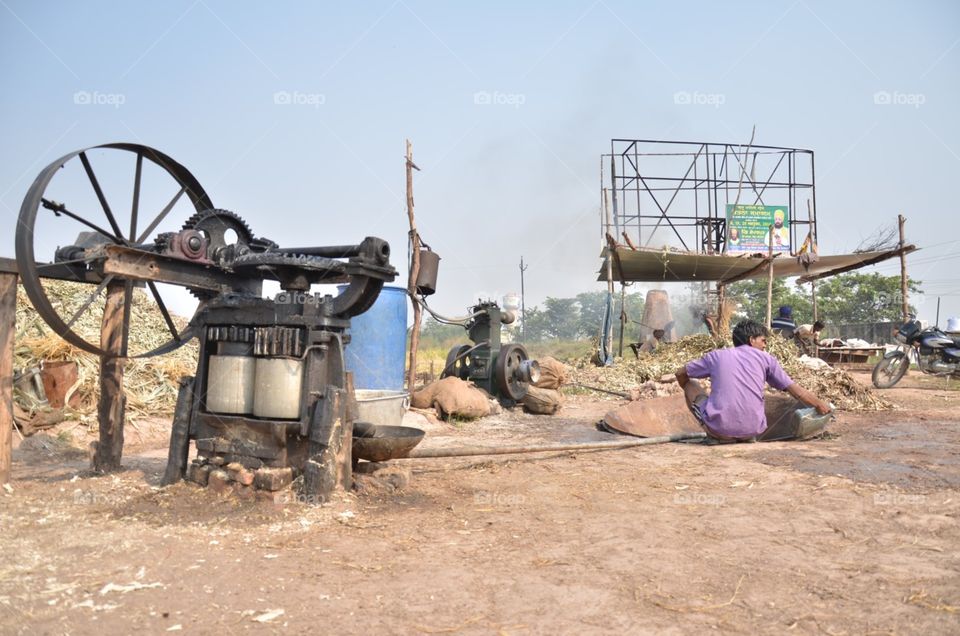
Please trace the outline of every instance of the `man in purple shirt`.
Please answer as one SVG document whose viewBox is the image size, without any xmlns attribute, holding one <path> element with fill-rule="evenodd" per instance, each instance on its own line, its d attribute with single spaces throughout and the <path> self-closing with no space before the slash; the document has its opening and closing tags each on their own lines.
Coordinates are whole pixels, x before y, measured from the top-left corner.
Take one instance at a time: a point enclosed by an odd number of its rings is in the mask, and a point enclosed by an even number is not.
<svg viewBox="0 0 960 636">
<path fill-rule="evenodd" d="M 698 360 L 689 363 L 676 372 L 678 383 L 683 388 L 688 406 L 710 437 L 725 441 L 754 441 L 768 429 L 764 408 L 764 392 L 765 384 L 786 392 L 806 405 L 815 407 L 819 414 L 828 414 L 832 410 L 830 406 L 796 383 L 789 377 L 774 357 L 765 351 L 768 332 L 764 326 L 749 320 L 738 323 L 733 331 L 734 347 L 711 351 Z M 709 396 L 694 378 L 710 378 L 712 388 Z"/>
</svg>

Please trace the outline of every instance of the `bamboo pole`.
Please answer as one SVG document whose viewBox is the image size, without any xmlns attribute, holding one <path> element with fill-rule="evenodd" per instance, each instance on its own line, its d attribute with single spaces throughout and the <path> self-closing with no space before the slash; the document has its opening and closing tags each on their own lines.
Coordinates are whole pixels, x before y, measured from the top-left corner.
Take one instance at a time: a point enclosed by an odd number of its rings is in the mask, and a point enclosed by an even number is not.
<svg viewBox="0 0 960 636">
<path fill-rule="evenodd" d="M 774 273 L 773 250 L 773 244 L 774 226 L 770 224 L 768 234 L 768 252 L 769 266 L 768 281 L 767 296 L 766 319 L 766 327 L 772 328 L 772 293 Z"/>
<path fill-rule="evenodd" d="M 10 482 L 12 463 L 12 435 L 14 423 L 13 406 L 13 366 L 16 312 L 16 297 L 18 274 L 3 272 L 0 276 L 0 485 Z"/>
<path fill-rule="evenodd" d="M 406 139 L 406 158 L 405 162 L 406 176 L 406 204 L 410 230 L 411 261 L 408 282 L 408 292 L 412 301 L 414 317 L 410 342 L 409 365 L 407 380 L 407 389 L 413 393 L 416 383 L 417 356 L 419 345 L 422 309 L 417 299 L 417 279 L 419 274 L 421 241 L 416 226 L 414 212 L 413 183 L 413 168 L 419 170 L 412 160 L 412 143 Z"/>
<path fill-rule="evenodd" d="M 411 459 L 494 455 L 591 450 L 596 451 L 621 449 L 639 446 L 660 444 L 691 439 L 700 439 L 706 437 L 706 433 L 700 432 L 693 433 L 682 433 L 655 437 L 626 439 L 622 441 L 604 442 L 591 442 L 568 444 L 535 444 L 523 446 L 489 447 L 466 445 L 468 446 L 415 449 L 406 457 L 396 459 Z"/>
<path fill-rule="evenodd" d="M 902 215 L 898 215 L 899 237 L 900 262 L 901 270 L 901 304 L 903 323 L 907 322 L 909 315 L 909 308 L 907 295 L 908 287 L 908 282 L 906 264 L 906 258 L 904 249 L 905 243 L 905 217 Z"/>
</svg>

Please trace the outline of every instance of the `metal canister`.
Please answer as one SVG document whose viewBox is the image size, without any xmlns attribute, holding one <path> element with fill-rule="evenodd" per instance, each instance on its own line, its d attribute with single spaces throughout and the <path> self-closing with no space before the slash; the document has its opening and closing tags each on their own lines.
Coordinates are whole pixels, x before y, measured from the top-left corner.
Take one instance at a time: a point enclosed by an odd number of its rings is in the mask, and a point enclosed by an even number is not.
<svg viewBox="0 0 960 636">
<path fill-rule="evenodd" d="M 428 248 L 425 248 L 420 250 L 419 261 L 419 268 L 416 282 L 417 292 L 424 297 L 435 293 L 436 289 L 440 256 Z"/>
<path fill-rule="evenodd" d="M 207 379 L 206 406 L 207 410 L 214 413 L 231 414 L 249 414 L 253 412 L 255 379 L 255 359 L 250 356 L 222 355 L 211 355 L 209 359 L 209 369 Z"/>
<path fill-rule="evenodd" d="M 257 417 L 276 419 L 298 419 L 300 415 L 301 389 L 304 364 L 300 359 L 279 358 L 256 358 L 256 377 L 253 406 L 253 414 Z"/>
</svg>

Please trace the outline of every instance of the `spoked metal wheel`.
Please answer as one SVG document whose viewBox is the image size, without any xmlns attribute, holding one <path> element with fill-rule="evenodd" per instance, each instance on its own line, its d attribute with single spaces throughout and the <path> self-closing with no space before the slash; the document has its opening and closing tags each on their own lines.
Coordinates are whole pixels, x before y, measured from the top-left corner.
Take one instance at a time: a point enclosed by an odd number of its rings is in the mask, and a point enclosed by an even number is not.
<svg viewBox="0 0 960 636">
<path fill-rule="evenodd" d="M 526 349 L 520 344 L 508 344 L 501 346 L 495 366 L 495 378 L 498 389 L 501 395 L 516 401 L 522 400 L 526 395 L 530 384 L 539 380 L 540 370 L 537 362 L 529 359 Z"/>
<path fill-rule="evenodd" d="M 441 374 L 441 378 L 448 377 L 456 377 L 465 380 L 469 377 L 469 363 L 470 359 L 467 353 L 472 347 L 469 345 L 459 345 L 450 349 L 447 356 L 444 369 Z"/>
<path fill-rule="evenodd" d="M 115 143 L 82 149 L 63 156 L 44 168 L 30 187 L 21 207 L 15 239 L 17 265 L 25 291 L 37 312 L 54 331 L 70 344 L 93 354 L 116 358 L 118 354 L 101 348 L 99 337 L 88 325 L 99 325 L 99 315 L 116 309 L 115 303 L 107 307 L 106 296 L 123 289 L 122 357 L 146 357 L 171 351 L 186 342 L 194 334 L 178 328 L 156 283 L 145 282 L 150 297 L 141 303 L 134 303 L 134 287 L 143 284 L 99 272 L 84 250 L 104 243 L 148 250 L 157 232 L 164 230 L 177 231 L 186 218 L 214 207 L 200 184 L 186 168 L 156 149 L 137 144 Z M 139 351 L 129 351 L 129 331 L 141 332 L 153 324 L 164 324 L 169 334 L 157 334 L 155 342 Z M 118 204 L 117 190 L 126 190 L 131 198 L 129 215 Z M 74 289 L 67 300 L 53 289 L 63 290 L 65 286 L 82 286 L 83 292 Z M 120 174 L 133 173 L 132 187 Z M 99 177 L 94 169 L 94 161 L 102 168 Z M 106 193 L 114 194 L 112 206 Z M 50 277 L 72 282 L 51 281 Z"/>
<path fill-rule="evenodd" d="M 872 374 L 872 381 L 875 387 L 883 389 L 892 387 L 904 376 L 908 369 L 910 364 L 909 356 L 900 351 L 898 355 L 882 358 L 875 367 Z"/>
</svg>

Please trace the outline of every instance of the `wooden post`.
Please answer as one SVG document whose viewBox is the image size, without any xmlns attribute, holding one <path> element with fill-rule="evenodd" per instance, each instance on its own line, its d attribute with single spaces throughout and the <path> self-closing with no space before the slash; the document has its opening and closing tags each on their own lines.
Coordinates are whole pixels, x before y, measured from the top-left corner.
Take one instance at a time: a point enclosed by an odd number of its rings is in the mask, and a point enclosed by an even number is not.
<svg viewBox="0 0 960 636">
<path fill-rule="evenodd" d="M 769 266 L 768 283 L 767 296 L 766 319 L 766 324 L 767 328 L 771 328 L 772 324 L 772 293 L 774 273 L 773 250 L 773 244 L 774 226 L 770 224 L 768 236 L 768 252 Z"/>
<path fill-rule="evenodd" d="M 811 281 L 812 308 L 813 314 L 813 322 L 815 322 L 819 319 L 818 312 L 818 308 L 816 288 L 816 280 Z"/>
<path fill-rule="evenodd" d="M 12 433 L 14 424 L 13 411 L 13 364 L 15 333 L 16 310 L 17 274 L 0 271 L 0 484 L 9 483 L 11 476 Z"/>
<path fill-rule="evenodd" d="M 627 316 L 625 308 L 625 284 L 621 281 L 621 301 L 620 324 L 620 330 L 618 352 L 619 357 L 623 357 L 623 348 L 625 327 L 627 320 Z"/>
<path fill-rule="evenodd" d="M 717 285 L 718 301 L 716 314 L 717 319 L 714 325 L 714 335 L 720 335 L 725 333 L 729 328 L 729 316 L 726 310 L 726 284 L 718 280 Z"/>
<path fill-rule="evenodd" d="M 909 314 L 909 308 L 907 295 L 908 287 L 908 282 L 906 266 L 906 258 L 904 250 L 905 244 L 905 229 L 904 231 L 905 217 L 902 215 L 898 215 L 899 237 L 900 262 L 901 268 L 901 298 L 903 323 L 907 322 Z"/>
<path fill-rule="evenodd" d="M 613 300 L 613 296 L 615 289 L 612 275 L 615 244 L 609 232 L 611 225 L 611 221 L 609 199 L 609 194 L 605 187 L 603 190 L 604 197 L 603 201 L 607 234 L 608 253 L 606 262 L 607 289 L 610 302 L 610 307 L 612 312 Z M 613 338 L 612 317 L 610 317 L 610 331 L 606 335 L 605 348 L 608 354 L 612 356 L 613 346 Z M 602 333 L 600 337 L 604 337 Z"/>
<path fill-rule="evenodd" d="M 411 393 L 415 390 L 417 362 L 417 356 L 419 344 L 422 309 L 417 299 L 417 281 L 420 265 L 420 256 L 421 242 L 416 226 L 414 213 L 413 180 L 412 172 L 414 168 L 418 169 L 412 159 L 412 143 L 406 139 L 406 201 L 410 230 L 411 262 L 408 281 L 408 293 L 411 297 L 414 317 L 411 336 L 407 385 L 408 389 Z"/>
<path fill-rule="evenodd" d="M 100 395 L 98 407 L 99 429 L 99 441 L 96 445 L 91 467 L 95 472 L 105 473 L 120 470 L 124 437 L 123 431 L 124 423 L 125 397 L 123 391 L 123 372 L 124 366 L 123 343 L 126 324 L 123 319 L 125 314 L 125 283 L 121 281 L 113 281 L 106 286 L 106 299 L 101 327 L 101 349 L 116 355 L 110 357 L 100 356 Z"/>
<path fill-rule="evenodd" d="M 190 416 L 193 408 L 194 392 L 194 376 L 182 376 L 179 381 L 178 395 L 173 415 L 173 420 L 167 466 L 161 481 L 161 486 L 167 486 L 178 482 L 185 477 L 188 464 L 189 450 L 189 426 Z"/>
</svg>

